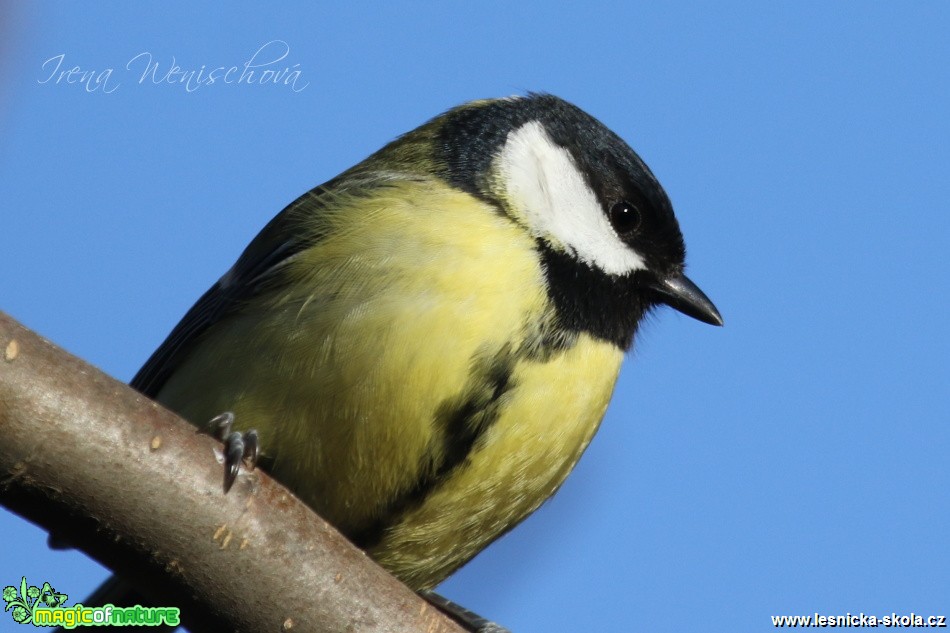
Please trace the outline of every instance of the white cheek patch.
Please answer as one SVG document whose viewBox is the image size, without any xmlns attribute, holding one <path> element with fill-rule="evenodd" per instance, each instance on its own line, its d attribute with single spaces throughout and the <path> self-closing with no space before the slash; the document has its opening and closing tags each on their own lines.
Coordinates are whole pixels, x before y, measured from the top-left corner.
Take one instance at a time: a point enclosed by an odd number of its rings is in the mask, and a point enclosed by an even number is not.
<svg viewBox="0 0 950 633">
<path fill-rule="evenodd" d="M 646 268 L 643 258 L 620 240 L 610 224 L 596 197 L 583 178 L 568 151 L 553 142 L 539 122 L 533 121 L 510 133 L 498 160 L 498 168 L 507 189 L 507 195 L 533 235 L 560 246 L 580 260 L 605 272 L 619 275 Z"/>
</svg>

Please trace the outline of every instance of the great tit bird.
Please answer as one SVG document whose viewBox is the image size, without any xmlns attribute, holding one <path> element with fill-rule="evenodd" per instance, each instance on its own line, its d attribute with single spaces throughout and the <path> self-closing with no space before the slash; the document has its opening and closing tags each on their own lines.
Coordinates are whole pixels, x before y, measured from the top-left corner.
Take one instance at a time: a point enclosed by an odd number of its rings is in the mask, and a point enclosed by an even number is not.
<svg viewBox="0 0 950 633">
<path fill-rule="evenodd" d="M 346 172 L 300 196 L 265 226 L 227 273 L 201 297 L 130 383 L 135 388 L 198 425 L 224 411 L 234 411 L 238 426 L 256 429 L 267 470 L 394 575 L 415 590 L 429 590 L 536 509 L 557 490 L 585 450 L 603 418 L 624 357 L 645 314 L 661 303 L 709 324 L 723 324 L 713 303 L 684 274 L 684 242 L 669 199 L 649 168 L 623 140 L 581 109 L 553 95 L 533 95 L 471 102 L 451 110 L 400 137 Z"/>
</svg>

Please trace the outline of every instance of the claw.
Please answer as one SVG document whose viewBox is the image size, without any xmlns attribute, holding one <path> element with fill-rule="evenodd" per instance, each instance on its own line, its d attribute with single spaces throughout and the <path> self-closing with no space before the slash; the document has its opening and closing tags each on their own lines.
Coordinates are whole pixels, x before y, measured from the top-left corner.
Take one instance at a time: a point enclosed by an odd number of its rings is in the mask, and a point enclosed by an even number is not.
<svg viewBox="0 0 950 633">
<path fill-rule="evenodd" d="M 254 470 L 256 466 L 260 456 L 259 436 L 256 430 L 253 429 L 248 431 L 244 434 L 244 441 L 243 460 L 250 470 Z"/>
<path fill-rule="evenodd" d="M 225 472 L 224 487 L 225 493 L 229 491 L 237 477 L 246 448 L 243 435 L 238 432 L 231 432 L 224 441 L 225 445 L 224 453 L 225 455 Z"/>
<path fill-rule="evenodd" d="M 508 629 L 488 620 L 452 601 L 430 590 L 419 591 L 420 596 L 471 633 L 511 633 Z"/>
<path fill-rule="evenodd" d="M 245 463 L 251 471 L 255 468 L 260 456 L 260 447 L 259 436 L 256 430 L 250 430 L 242 434 L 232 430 L 235 419 L 234 412 L 224 412 L 211 419 L 208 423 L 214 436 L 224 443 L 224 461 L 225 465 L 224 482 L 224 488 L 225 494 L 231 489 L 240 471 L 241 464 Z"/>
<path fill-rule="evenodd" d="M 220 414 L 211 419 L 208 423 L 212 430 L 214 436 L 223 442 L 225 441 L 230 434 L 235 418 L 235 416 L 233 412 L 228 411 Z"/>
</svg>

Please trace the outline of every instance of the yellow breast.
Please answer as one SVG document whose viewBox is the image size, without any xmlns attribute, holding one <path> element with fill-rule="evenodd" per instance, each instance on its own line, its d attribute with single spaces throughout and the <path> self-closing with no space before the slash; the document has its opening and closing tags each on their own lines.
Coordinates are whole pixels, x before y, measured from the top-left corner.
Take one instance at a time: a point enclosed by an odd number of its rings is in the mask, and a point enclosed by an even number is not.
<svg viewBox="0 0 950 633">
<path fill-rule="evenodd" d="M 525 361 L 516 368 L 511 395 L 497 419 L 465 463 L 402 520 L 371 553 L 384 566 L 414 588 L 432 588 L 488 544 L 530 514 L 556 491 L 582 454 L 595 433 L 606 410 L 622 360 L 622 352 L 613 346 L 582 335 L 574 347 L 546 363 Z"/>
<path fill-rule="evenodd" d="M 198 424 L 227 409 L 236 412 L 238 429 L 257 428 L 274 476 L 349 536 L 377 527 L 382 531 L 368 546 L 378 561 L 415 589 L 432 586 L 543 502 L 559 486 L 595 432 L 609 400 L 622 357 L 619 348 L 582 336 L 545 359 L 525 352 L 531 332 L 553 316 L 533 238 L 493 208 L 457 190 L 403 182 L 362 197 L 344 197 L 312 217 L 312 232 L 321 237 L 288 265 L 278 289 L 211 327 L 165 385 L 156 399 Z M 492 416 L 459 464 L 449 464 L 446 433 L 455 432 L 439 420 L 449 402 L 470 406 L 465 395 L 480 383 L 478 359 L 505 363 L 506 380 Z"/>
</svg>

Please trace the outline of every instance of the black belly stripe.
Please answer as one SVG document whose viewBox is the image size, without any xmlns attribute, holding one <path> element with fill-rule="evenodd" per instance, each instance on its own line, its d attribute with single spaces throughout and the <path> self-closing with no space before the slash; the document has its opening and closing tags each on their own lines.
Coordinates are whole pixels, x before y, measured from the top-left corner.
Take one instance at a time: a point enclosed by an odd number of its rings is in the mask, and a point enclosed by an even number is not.
<svg viewBox="0 0 950 633">
<path fill-rule="evenodd" d="M 468 458 L 478 441 L 498 418 L 504 396 L 514 388 L 511 378 L 516 358 L 509 345 L 493 354 L 476 356 L 472 364 L 472 373 L 469 383 L 459 396 L 445 401 L 438 407 L 434 417 L 434 424 L 442 430 L 440 450 L 436 450 L 437 461 L 423 465 L 420 475 L 414 484 L 391 501 L 372 523 L 346 534 L 352 542 L 363 549 L 370 549 L 381 541 L 387 528 L 397 524 L 405 513 L 420 506 L 429 494 L 450 477 L 452 472 Z"/>
</svg>

